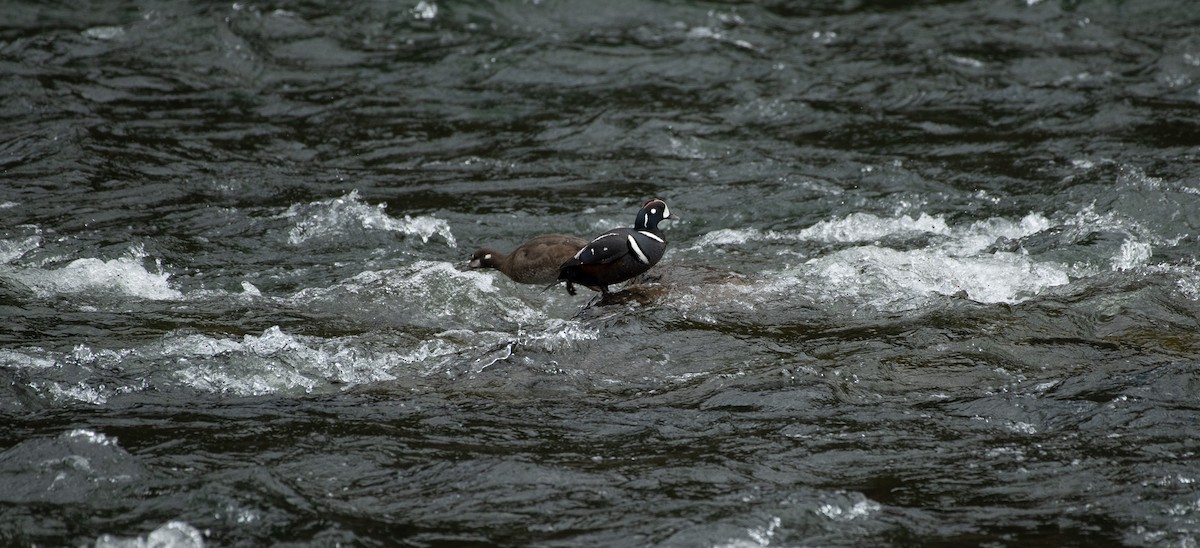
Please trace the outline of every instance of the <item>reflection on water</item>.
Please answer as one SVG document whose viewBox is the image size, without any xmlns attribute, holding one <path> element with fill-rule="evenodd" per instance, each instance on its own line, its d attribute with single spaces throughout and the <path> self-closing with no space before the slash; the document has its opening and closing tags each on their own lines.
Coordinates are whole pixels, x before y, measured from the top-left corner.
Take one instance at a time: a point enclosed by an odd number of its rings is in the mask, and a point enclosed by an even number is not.
<svg viewBox="0 0 1200 548">
<path fill-rule="evenodd" d="M 485 544 L 754 546 L 937 543 L 1194 545 L 1198 526 L 1194 427 L 1198 361 L 1200 190 L 1195 179 L 1200 45 L 1195 11 L 1172 2 L 1047 1 L 722 5 L 631 2 L 186 4 L 162 0 L 90 6 L 13 6 L 1 30 L 0 245 L 0 412 L 9 428 L 0 434 L 0 541 L 12 545 Z M 650 197 L 664 197 L 680 220 L 665 226 L 668 254 L 639 284 L 605 302 L 465 268 L 469 252 L 482 244 L 507 249 L 539 233 L 594 234 L 621 225 Z"/>
</svg>

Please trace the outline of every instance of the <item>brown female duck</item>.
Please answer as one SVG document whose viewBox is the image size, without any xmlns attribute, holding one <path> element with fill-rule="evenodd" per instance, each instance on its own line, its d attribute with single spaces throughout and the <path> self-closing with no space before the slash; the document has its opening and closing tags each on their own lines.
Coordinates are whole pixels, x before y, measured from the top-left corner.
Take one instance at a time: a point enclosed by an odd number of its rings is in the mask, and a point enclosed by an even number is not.
<svg viewBox="0 0 1200 548">
<path fill-rule="evenodd" d="M 586 239 L 560 234 L 546 234 L 537 236 L 525 242 L 507 254 L 491 248 L 483 247 L 475 251 L 468 265 L 473 269 L 494 268 L 516 282 L 528 284 L 553 284 L 557 279 L 561 265 L 589 243 Z"/>
</svg>

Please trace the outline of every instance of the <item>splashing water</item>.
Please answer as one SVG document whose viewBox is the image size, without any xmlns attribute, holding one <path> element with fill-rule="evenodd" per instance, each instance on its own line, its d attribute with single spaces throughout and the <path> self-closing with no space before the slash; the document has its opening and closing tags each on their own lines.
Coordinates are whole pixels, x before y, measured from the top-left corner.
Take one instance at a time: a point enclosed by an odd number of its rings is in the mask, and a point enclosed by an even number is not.
<svg viewBox="0 0 1200 548">
<path fill-rule="evenodd" d="M 108 260 L 93 258 L 76 259 L 57 269 L 21 268 L 2 274 L 17 280 L 32 289 L 39 297 L 48 298 L 62 294 L 89 296 L 95 294 L 132 297 L 153 300 L 177 300 L 183 298 L 183 293 L 171 287 L 169 274 L 164 270 L 160 261 L 156 261 L 156 270 L 148 270 L 144 264 L 147 255 L 141 246 L 133 246 L 124 256 Z"/>
<path fill-rule="evenodd" d="M 435 234 L 441 237 L 449 247 L 456 248 L 457 244 L 448 223 L 444 220 L 426 216 L 411 217 L 407 215 L 402 219 L 395 219 L 385 213 L 386 204 L 371 206 L 361 202 L 356 189 L 343 197 L 290 207 L 284 216 L 296 218 L 295 224 L 288 234 L 288 242 L 296 246 L 312 240 L 351 235 L 357 230 L 394 232 L 407 235 L 417 235 L 424 244 Z"/>
</svg>

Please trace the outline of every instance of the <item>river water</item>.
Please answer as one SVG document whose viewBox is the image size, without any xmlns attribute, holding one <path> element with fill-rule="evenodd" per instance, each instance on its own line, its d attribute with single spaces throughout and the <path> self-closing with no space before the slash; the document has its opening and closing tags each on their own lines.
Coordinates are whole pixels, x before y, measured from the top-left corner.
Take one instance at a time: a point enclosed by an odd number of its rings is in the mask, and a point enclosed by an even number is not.
<svg viewBox="0 0 1200 548">
<path fill-rule="evenodd" d="M 0 49 L 0 545 L 545 545 L 549 546 L 1046 545 L 1195 546 L 1200 535 L 1200 120 L 1200 10 L 1182 1 L 1052 0 L 731 2 L 559 1 L 139 2 L 5 2 Z M 640 203 L 665 198 L 677 220 L 664 224 L 668 253 L 644 284 L 604 303 L 464 268 L 476 246 L 510 248 L 535 233 L 562 232 L 589 237 L 631 223 Z"/>
</svg>

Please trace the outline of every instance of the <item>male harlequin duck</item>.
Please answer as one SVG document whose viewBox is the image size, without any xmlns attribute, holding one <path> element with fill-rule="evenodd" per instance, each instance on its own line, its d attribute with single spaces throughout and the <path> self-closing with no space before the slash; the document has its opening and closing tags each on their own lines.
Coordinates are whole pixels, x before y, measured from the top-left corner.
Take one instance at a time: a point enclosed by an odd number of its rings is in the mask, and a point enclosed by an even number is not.
<svg viewBox="0 0 1200 548">
<path fill-rule="evenodd" d="M 660 221 L 672 218 L 667 205 L 661 199 L 653 199 L 642 206 L 635 219 L 634 227 L 613 229 L 594 239 L 563 264 L 558 273 L 558 281 L 565 281 L 568 294 L 575 295 L 573 284 L 579 284 L 601 292 L 603 298 L 609 295 L 607 286 L 628 280 L 648 270 L 662 258 L 667 244 L 658 225 Z"/>
<path fill-rule="evenodd" d="M 588 243 L 586 239 L 560 234 L 548 234 L 537 236 L 520 245 L 508 254 L 484 247 L 475 251 L 469 263 L 471 269 L 494 268 L 518 283 L 533 284 L 546 284 L 555 283 L 562 263 L 570 258 Z"/>
</svg>

